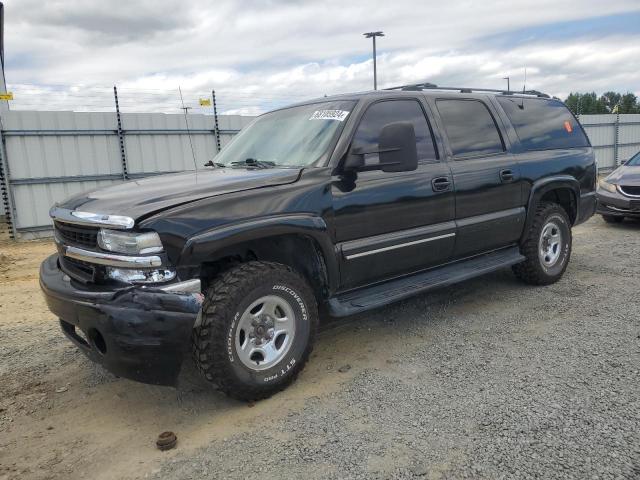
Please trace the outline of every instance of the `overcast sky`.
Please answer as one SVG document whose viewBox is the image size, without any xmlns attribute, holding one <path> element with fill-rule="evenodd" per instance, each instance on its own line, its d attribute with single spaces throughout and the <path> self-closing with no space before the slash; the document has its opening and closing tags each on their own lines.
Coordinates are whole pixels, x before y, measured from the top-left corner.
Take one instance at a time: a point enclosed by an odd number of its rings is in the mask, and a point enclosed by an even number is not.
<svg viewBox="0 0 640 480">
<path fill-rule="evenodd" d="M 11 108 L 101 110 L 111 108 L 110 86 L 117 83 L 125 109 L 174 111 L 180 106 L 176 87 L 181 86 L 190 107 L 215 87 L 222 112 L 255 113 L 290 102 L 326 94 L 365 90 L 372 88 L 371 42 L 361 35 L 368 30 L 384 30 L 386 36 L 378 41 L 378 75 L 380 87 L 426 81 L 442 85 L 505 88 L 504 76 L 511 76 L 511 88 L 522 88 L 524 66 L 527 70 L 527 87 L 564 98 L 572 90 L 601 92 L 609 90 L 640 92 L 640 0 L 431 1 L 350 1 L 171 0 L 5 0 L 5 76 L 16 97 Z"/>
</svg>

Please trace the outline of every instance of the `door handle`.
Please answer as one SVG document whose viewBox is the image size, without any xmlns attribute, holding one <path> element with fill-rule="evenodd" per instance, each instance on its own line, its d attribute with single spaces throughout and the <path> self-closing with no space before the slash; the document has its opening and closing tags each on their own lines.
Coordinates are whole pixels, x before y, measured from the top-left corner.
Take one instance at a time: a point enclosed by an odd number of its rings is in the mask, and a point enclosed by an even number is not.
<svg viewBox="0 0 640 480">
<path fill-rule="evenodd" d="M 442 192 L 451 190 L 451 184 L 452 186 L 451 180 L 447 177 L 437 177 L 432 180 L 432 187 L 434 192 Z"/>
<path fill-rule="evenodd" d="M 505 183 L 514 181 L 514 175 L 511 169 L 505 169 L 500 171 L 500 177 L 501 181 Z"/>
</svg>

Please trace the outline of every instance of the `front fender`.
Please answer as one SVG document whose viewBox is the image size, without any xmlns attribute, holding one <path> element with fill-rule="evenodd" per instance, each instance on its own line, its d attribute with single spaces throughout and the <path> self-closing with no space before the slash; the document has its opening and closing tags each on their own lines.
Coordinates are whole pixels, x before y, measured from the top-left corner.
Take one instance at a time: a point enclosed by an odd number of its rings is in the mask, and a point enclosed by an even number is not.
<svg viewBox="0 0 640 480">
<path fill-rule="evenodd" d="M 307 214 L 295 214 L 291 215 L 280 215 L 245 221 L 212 229 L 194 236 L 187 241 L 180 254 L 178 264 L 182 267 L 196 267 L 215 257 L 216 252 L 238 244 L 267 237 L 292 234 L 309 237 L 314 240 L 321 250 L 327 270 L 329 287 L 333 292 L 337 286 L 339 278 L 339 270 L 335 248 L 324 219 L 318 216 Z"/>
</svg>

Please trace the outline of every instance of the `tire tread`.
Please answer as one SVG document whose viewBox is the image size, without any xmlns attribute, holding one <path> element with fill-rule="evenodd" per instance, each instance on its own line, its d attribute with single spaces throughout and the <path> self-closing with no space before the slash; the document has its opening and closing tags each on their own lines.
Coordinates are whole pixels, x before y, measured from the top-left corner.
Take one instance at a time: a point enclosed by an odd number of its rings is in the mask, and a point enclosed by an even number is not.
<svg viewBox="0 0 640 480">
<path fill-rule="evenodd" d="M 561 278 L 569 262 L 568 258 L 563 268 L 559 274 L 555 276 L 549 276 L 542 270 L 538 256 L 538 243 L 540 232 L 547 218 L 553 213 L 560 213 L 565 219 L 569 228 L 569 233 L 571 230 L 570 223 L 566 211 L 558 204 L 551 202 L 542 202 L 537 205 L 533 220 L 526 238 L 521 245 L 521 253 L 527 258 L 524 262 L 514 265 L 512 269 L 517 278 L 530 285 L 548 285 L 556 282 Z"/>
<path fill-rule="evenodd" d="M 245 401 L 253 401 L 266 398 L 282 390 L 295 380 L 307 361 L 313 348 L 318 321 L 315 299 L 304 279 L 288 266 L 274 262 L 258 261 L 250 261 L 236 266 L 224 272 L 212 281 L 207 289 L 202 309 L 202 322 L 194 331 L 192 339 L 193 356 L 197 367 L 207 380 L 215 384 L 218 388 L 231 397 Z M 308 291 L 303 295 L 307 299 L 313 299 L 313 304 L 307 305 L 311 326 L 309 340 L 301 359 L 297 361 L 291 373 L 284 382 L 275 383 L 269 388 L 256 388 L 237 381 L 230 368 L 227 354 L 226 335 L 216 335 L 216 333 L 226 331 L 229 312 L 233 310 L 241 295 L 259 285 L 266 275 L 284 273 L 296 277 L 300 289 Z"/>
</svg>

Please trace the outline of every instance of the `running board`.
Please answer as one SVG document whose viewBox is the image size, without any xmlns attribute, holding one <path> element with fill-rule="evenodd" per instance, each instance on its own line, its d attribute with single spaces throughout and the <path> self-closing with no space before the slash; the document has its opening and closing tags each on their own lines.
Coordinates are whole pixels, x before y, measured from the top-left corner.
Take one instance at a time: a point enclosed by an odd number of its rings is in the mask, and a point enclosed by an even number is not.
<svg viewBox="0 0 640 480">
<path fill-rule="evenodd" d="M 456 262 L 408 276 L 341 294 L 329 299 L 329 311 L 332 316 L 340 317 L 350 315 L 389 304 L 416 294 L 450 285 L 519 263 L 526 259 L 521 255 L 518 246 L 507 248 Z"/>
</svg>

